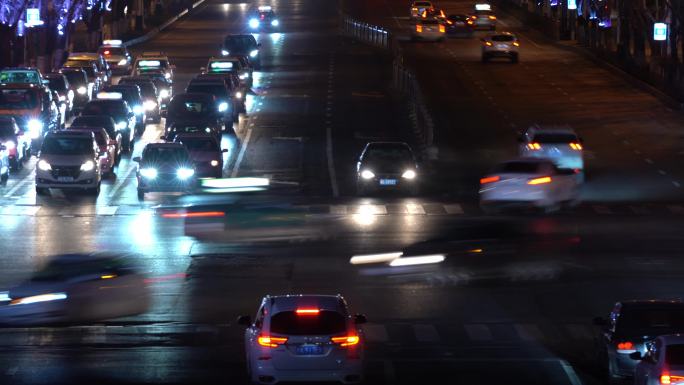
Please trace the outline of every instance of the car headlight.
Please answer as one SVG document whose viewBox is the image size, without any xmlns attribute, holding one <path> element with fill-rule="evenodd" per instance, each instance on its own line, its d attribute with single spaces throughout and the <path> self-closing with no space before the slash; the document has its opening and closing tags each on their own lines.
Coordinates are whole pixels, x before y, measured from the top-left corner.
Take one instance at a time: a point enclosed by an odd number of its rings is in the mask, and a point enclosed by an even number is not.
<svg viewBox="0 0 684 385">
<path fill-rule="evenodd" d="M 143 111 L 143 106 L 137 105 L 136 104 L 133 108 L 133 112 L 137 115 L 138 115 L 142 114 L 144 110 Z"/>
<path fill-rule="evenodd" d="M 275 26 L 274 27 L 279 25 L 279 21 L 276 19 L 275 19 L 271 21 L 271 26 Z"/>
<path fill-rule="evenodd" d="M 77 91 L 78 94 L 85 95 L 87 92 L 87 88 L 83 86 L 82 86 L 78 88 Z"/>
<path fill-rule="evenodd" d="M 126 59 L 122 59 L 117 63 L 119 66 L 123 66 L 127 64 L 127 60 Z"/>
<path fill-rule="evenodd" d="M 371 179 L 375 177 L 375 175 L 372 171 L 368 170 L 363 170 L 361 174 L 361 177 L 366 180 Z"/>
<path fill-rule="evenodd" d="M 169 90 L 165 89 L 161 89 L 159 95 L 160 93 L 160 98 L 168 98 L 169 96 Z"/>
<path fill-rule="evenodd" d="M 39 160 L 37 166 L 40 170 L 44 171 L 48 171 L 52 170 L 51 166 L 47 161 L 43 160 Z"/>
<path fill-rule="evenodd" d="M 141 168 L 140 171 L 139 171 L 142 176 L 148 179 L 154 179 L 157 177 L 158 173 L 156 169 L 154 168 Z"/>
<path fill-rule="evenodd" d="M 402 174 L 402 178 L 408 179 L 412 180 L 413 179 L 417 176 L 416 172 L 413 170 L 407 170 Z"/>
<path fill-rule="evenodd" d="M 66 95 L 59 95 L 58 98 L 59 101 L 62 102 L 66 101 Z"/>
<path fill-rule="evenodd" d="M 239 75 L 239 79 L 243 80 L 248 78 L 249 77 L 249 73 L 244 73 Z"/>
<path fill-rule="evenodd" d="M 16 144 L 12 141 L 8 141 L 2 144 L 9 150 L 12 150 L 16 148 Z"/>
<path fill-rule="evenodd" d="M 225 56 L 229 55 L 229 51 L 225 50 L 221 50 L 221 54 L 224 56 Z"/>
<path fill-rule="evenodd" d="M 124 121 L 123 121 L 116 123 L 116 129 L 119 130 L 124 130 L 128 127 L 128 123 Z"/>
<path fill-rule="evenodd" d="M 258 55 L 259 51 L 257 50 L 254 50 L 250 51 L 249 55 L 251 58 L 255 58 Z"/>
<path fill-rule="evenodd" d="M 211 166 L 214 167 L 218 166 L 219 165 L 219 161 L 217 160 L 212 160 L 210 163 Z"/>
<path fill-rule="evenodd" d="M 150 100 L 146 100 L 143 104 L 144 108 L 146 111 L 150 111 L 157 107 L 157 103 L 154 101 Z"/>
<path fill-rule="evenodd" d="M 93 161 L 89 160 L 87 161 L 81 165 L 80 170 L 83 171 L 91 171 L 95 168 L 95 164 Z"/>
<path fill-rule="evenodd" d="M 171 78 L 171 74 L 170 72 L 166 72 L 165 74 L 164 72 L 164 76 L 166 79 L 170 79 Z"/>
<path fill-rule="evenodd" d="M 254 29 L 259 27 L 259 20 L 255 18 L 253 18 L 249 20 L 249 26 Z"/>
<path fill-rule="evenodd" d="M 194 170 L 189 168 L 179 168 L 176 174 L 179 179 L 187 179 L 193 176 L 194 174 Z"/>
<path fill-rule="evenodd" d="M 30 138 L 33 139 L 37 139 L 40 135 L 41 131 L 43 128 L 43 123 L 40 121 L 36 119 L 30 119 L 27 125 L 29 133 Z"/>
<path fill-rule="evenodd" d="M 60 300 L 64 300 L 68 298 L 67 293 L 47 293 L 49 294 L 44 294 L 26 297 L 14 299 L 10 301 L 10 306 L 12 305 L 31 304 L 40 302 L 44 302 Z"/>
<path fill-rule="evenodd" d="M 237 99 L 242 99 L 243 95 L 242 92 L 238 91 L 234 94 Z"/>
<path fill-rule="evenodd" d="M 221 102 L 218 106 L 218 110 L 219 112 L 223 112 L 227 111 L 228 107 L 228 103 L 224 102 Z"/>
</svg>

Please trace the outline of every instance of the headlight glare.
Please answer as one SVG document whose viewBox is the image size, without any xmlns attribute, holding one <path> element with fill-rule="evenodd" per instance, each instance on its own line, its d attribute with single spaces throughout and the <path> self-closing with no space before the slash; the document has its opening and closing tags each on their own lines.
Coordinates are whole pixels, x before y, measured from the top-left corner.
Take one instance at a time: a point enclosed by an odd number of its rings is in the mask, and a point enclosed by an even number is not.
<svg viewBox="0 0 684 385">
<path fill-rule="evenodd" d="M 123 121 L 116 123 L 116 129 L 119 130 L 125 130 L 128 126 L 127 122 Z"/>
<path fill-rule="evenodd" d="M 38 138 L 43 127 L 43 123 L 40 121 L 36 119 L 30 119 L 27 125 L 29 133 L 30 139 L 34 139 Z"/>
<path fill-rule="evenodd" d="M 140 170 L 140 174 L 144 177 L 150 179 L 155 179 L 157 176 L 157 170 L 154 168 L 141 168 Z"/>
<path fill-rule="evenodd" d="M 77 91 L 78 94 L 85 95 L 87 92 L 87 88 L 83 86 L 82 86 L 78 88 Z"/>
<path fill-rule="evenodd" d="M 407 170 L 402 174 L 402 178 L 408 179 L 412 180 L 413 179 L 417 176 L 416 172 L 413 170 Z"/>
<path fill-rule="evenodd" d="M 117 63 L 119 66 L 123 66 L 127 64 L 127 60 L 126 59 L 122 59 Z"/>
<path fill-rule="evenodd" d="M 212 160 L 210 163 L 212 167 L 215 167 L 219 165 L 219 161 L 217 160 Z"/>
<path fill-rule="evenodd" d="M 165 89 L 162 89 L 159 94 L 161 98 L 165 98 L 169 97 L 169 90 Z"/>
<path fill-rule="evenodd" d="M 179 179 L 187 179 L 193 176 L 194 174 L 194 170 L 189 168 L 183 168 L 183 167 L 178 169 L 176 174 Z"/>
<path fill-rule="evenodd" d="M 26 297 L 11 300 L 10 305 L 32 304 L 33 303 L 44 302 L 67 299 L 67 293 L 50 293 L 48 294 L 44 294 Z"/>
<path fill-rule="evenodd" d="M 9 150 L 12 150 L 16 148 L 16 144 L 12 141 L 8 141 L 2 144 Z"/>
<path fill-rule="evenodd" d="M 225 56 L 229 55 L 229 51 L 225 50 L 221 50 L 221 54 L 224 56 Z"/>
<path fill-rule="evenodd" d="M 249 55 L 251 58 L 255 58 L 258 55 L 259 51 L 257 50 L 254 50 L 250 51 Z"/>
<path fill-rule="evenodd" d="M 142 114 L 144 110 L 143 111 L 143 106 L 137 105 L 136 104 L 133 108 L 133 112 L 137 115 L 138 115 Z"/>
<path fill-rule="evenodd" d="M 218 111 L 220 112 L 224 112 L 227 111 L 228 107 L 228 103 L 224 102 L 221 102 L 218 107 Z"/>
<path fill-rule="evenodd" d="M 43 160 L 39 160 L 38 164 L 37 165 L 40 170 L 44 171 L 48 171 L 52 170 L 51 166 L 47 161 Z"/>
<path fill-rule="evenodd" d="M 375 176 L 375 175 L 372 171 L 368 170 L 363 170 L 361 173 L 361 177 L 364 179 L 368 180 L 374 178 Z"/>
<path fill-rule="evenodd" d="M 171 78 L 171 74 L 170 72 L 166 72 L 164 75 L 166 79 L 170 79 Z"/>
<path fill-rule="evenodd" d="M 80 170 L 83 171 L 91 171 L 95 168 L 95 164 L 93 161 L 89 160 L 87 161 L 81 165 Z"/>
<path fill-rule="evenodd" d="M 242 92 L 239 91 L 235 93 L 235 97 L 238 99 L 242 99 L 243 95 Z"/>
<path fill-rule="evenodd" d="M 255 18 L 253 18 L 249 20 L 249 25 L 250 27 L 255 29 L 259 27 L 259 20 Z"/>
<path fill-rule="evenodd" d="M 143 103 L 144 108 L 146 111 L 150 111 L 156 108 L 157 104 L 156 102 L 151 100 L 148 100 Z"/>
<path fill-rule="evenodd" d="M 279 21 L 276 19 L 271 21 L 271 26 L 274 26 L 275 27 L 279 25 Z"/>
</svg>

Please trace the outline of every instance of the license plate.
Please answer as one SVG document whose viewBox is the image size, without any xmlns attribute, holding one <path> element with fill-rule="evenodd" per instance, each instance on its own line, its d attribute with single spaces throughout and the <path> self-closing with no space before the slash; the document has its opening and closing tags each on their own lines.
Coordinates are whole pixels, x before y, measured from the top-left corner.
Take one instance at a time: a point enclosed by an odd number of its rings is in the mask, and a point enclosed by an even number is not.
<svg viewBox="0 0 684 385">
<path fill-rule="evenodd" d="M 324 352 L 323 351 L 322 347 L 317 345 L 301 345 L 297 347 L 296 352 L 299 355 L 320 355 Z"/>
<path fill-rule="evenodd" d="M 496 46 L 498 47 L 496 48 L 501 49 L 508 49 L 508 46 L 504 44 L 500 44 Z"/>
<path fill-rule="evenodd" d="M 59 182 L 73 182 L 74 178 L 70 176 L 60 176 L 57 178 Z"/>
<path fill-rule="evenodd" d="M 397 180 L 395 179 L 380 179 L 380 185 L 388 186 L 392 186 L 397 184 Z"/>
</svg>

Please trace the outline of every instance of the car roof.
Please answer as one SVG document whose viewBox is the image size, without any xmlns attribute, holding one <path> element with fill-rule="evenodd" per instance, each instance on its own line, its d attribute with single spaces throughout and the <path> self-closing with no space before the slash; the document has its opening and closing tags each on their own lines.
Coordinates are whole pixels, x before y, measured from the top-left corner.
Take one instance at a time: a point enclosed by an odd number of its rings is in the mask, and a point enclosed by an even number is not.
<svg viewBox="0 0 684 385">
<path fill-rule="evenodd" d="M 88 102 L 87 104 L 93 103 L 102 104 L 107 103 L 111 103 L 118 102 L 122 104 L 126 104 L 126 101 L 122 98 L 120 99 L 93 99 L 89 101 Z"/>
<path fill-rule="evenodd" d="M 510 36 L 516 38 L 517 38 L 515 34 L 510 32 L 497 32 L 495 33 L 491 33 L 486 36 L 489 38 L 491 38 L 497 36 Z"/>
<path fill-rule="evenodd" d="M 61 73 L 57 72 L 51 72 L 49 73 L 43 74 L 43 77 L 63 77 L 65 76 Z"/>
<path fill-rule="evenodd" d="M 298 294 L 296 295 L 290 295 L 268 296 L 264 299 L 271 303 L 271 310 L 272 314 L 285 311 L 294 311 L 298 308 L 307 307 L 311 307 L 326 310 L 336 311 L 346 313 L 346 305 L 341 295 L 312 295 Z"/>
<path fill-rule="evenodd" d="M 83 132 L 90 131 L 106 132 L 106 131 L 104 127 L 94 126 L 80 126 L 82 125 L 73 126 L 73 125 L 69 127 L 68 126 L 67 131 L 85 131 Z"/>
<path fill-rule="evenodd" d="M 89 115 L 80 115 L 75 117 L 74 120 L 76 120 L 80 118 L 95 118 L 99 119 L 112 120 L 113 122 L 113 118 L 109 115 L 95 115 L 91 114 Z"/>
<path fill-rule="evenodd" d="M 100 54 L 96 52 L 76 52 L 69 54 L 68 59 L 83 60 L 85 59 L 90 60 L 97 60 L 100 56 Z"/>
<path fill-rule="evenodd" d="M 528 132 L 539 133 L 560 133 L 577 134 L 571 127 L 567 126 L 532 126 L 528 128 Z"/>
<path fill-rule="evenodd" d="M 372 142 L 368 142 L 365 146 L 369 148 L 372 147 L 402 147 L 406 148 L 411 149 L 409 145 L 405 142 L 401 142 L 395 141 L 397 142 L 387 141 L 376 141 Z"/>
<path fill-rule="evenodd" d="M 172 98 L 181 100 L 186 99 L 199 99 L 201 100 L 214 99 L 214 96 L 210 94 L 205 93 L 201 93 L 192 92 L 188 93 L 181 93 L 177 94 Z"/>
</svg>

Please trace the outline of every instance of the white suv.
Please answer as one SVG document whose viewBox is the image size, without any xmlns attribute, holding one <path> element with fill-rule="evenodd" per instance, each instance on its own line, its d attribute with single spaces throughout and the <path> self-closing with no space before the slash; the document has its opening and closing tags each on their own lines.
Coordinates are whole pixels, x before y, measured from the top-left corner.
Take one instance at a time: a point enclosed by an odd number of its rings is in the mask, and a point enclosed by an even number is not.
<svg viewBox="0 0 684 385">
<path fill-rule="evenodd" d="M 509 58 L 513 63 L 517 63 L 519 58 L 519 49 L 520 43 L 517 37 L 513 33 L 507 32 L 500 33 L 492 34 L 482 38 L 482 62 L 488 62 L 491 58 L 500 57 Z"/>
<path fill-rule="evenodd" d="M 357 383 L 363 381 L 363 335 L 358 325 L 366 322 L 365 316 L 358 314 L 351 317 L 345 300 L 339 295 L 287 295 L 283 296 L 267 296 L 263 298 L 254 320 L 247 316 L 241 316 L 237 322 L 247 326 L 245 338 L 247 369 L 250 380 L 254 383 L 274 384 L 283 381 L 334 381 L 344 383 Z"/>
<path fill-rule="evenodd" d="M 76 189 L 83 190 L 95 196 L 99 195 L 101 180 L 100 168 L 98 166 L 100 152 L 93 132 L 67 131 L 50 132 L 45 137 L 40 151 L 36 169 L 35 182 L 36 194 L 41 195 L 47 194 L 49 188 L 68 189 Z"/>
<path fill-rule="evenodd" d="M 561 169 L 570 169 L 580 174 L 584 172 L 583 149 L 583 141 L 575 132 L 572 128 L 564 126 L 559 127 L 547 126 L 543 127 L 537 126 L 531 126 L 520 135 L 519 140 L 519 156 L 524 157 L 546 158 L 551 160 Z"/>
</svg>

